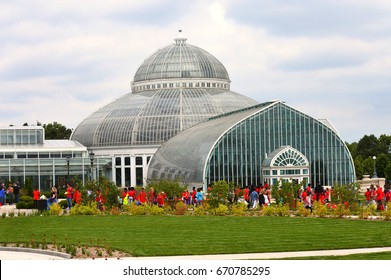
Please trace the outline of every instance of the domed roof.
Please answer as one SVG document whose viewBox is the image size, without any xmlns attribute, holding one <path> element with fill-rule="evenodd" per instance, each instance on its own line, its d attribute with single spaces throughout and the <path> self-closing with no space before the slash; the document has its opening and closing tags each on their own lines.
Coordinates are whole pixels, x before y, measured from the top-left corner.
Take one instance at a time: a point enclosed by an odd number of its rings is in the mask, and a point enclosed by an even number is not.
<svg viewBox="0 0 391 280">
<path fill-rule="evenodd" d="M 132 92 L 127 94 L 98 110 L 79 124 L 72 134 L 71 139 L 75 140 L 88 147 L 92 147 L 160 145 L 180 132 L 208 118 L 258 104 L 257 102 L 243 95 L 230 91 L 230 82 L 228 74 L 224 66 L 214 57 L 203 49 L 186 44 L 186 39 L 176 39 L 176 43 L 158 51 L 146 60 L 138 69 L 132 87 Z"/>
<path fill-rule="evenodd" d="M 134 83 L 159 79 L 184 78 L 209 79 L 216 79 L 229 80 L 229 75 L 223 64 L 208 52 L 198 47 L 186 43 L 186 39 L 182 38 L 175 39 L 175 43 L 157 51 L 144 61 L 144 62 L 138 69 L 134 77 Z"/>
<path fill-rule="evenodd" d="M 79 124 L 70 138 L 77 141 L 88 147 L 127 146 L 160 145 L 180 132 L 208 118 L 258 104 L 254 100 L 237 93 L 220 89 L 185 88 L 183 89 L 165 89 L 146 91 L 137 94 L 129 93 L 100 109 Z"/>
</svg>

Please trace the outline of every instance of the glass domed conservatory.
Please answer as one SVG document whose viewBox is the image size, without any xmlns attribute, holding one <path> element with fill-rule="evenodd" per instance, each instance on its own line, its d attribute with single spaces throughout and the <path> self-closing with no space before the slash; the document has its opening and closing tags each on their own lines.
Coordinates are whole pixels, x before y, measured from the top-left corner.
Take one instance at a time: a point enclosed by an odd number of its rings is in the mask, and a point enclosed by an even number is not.
<svg viewBox="0 0 391 280">
<path fill-rule="evenodd" d="M 349 151 L 333 127 L 327 122 L 317 120 L 279 101 L 272 101 L 213 117 L 190 128 L 172 138 L 162 145 L 150 162 L 148 173 L 148 180 L 164 178 L 173 179 L 179 179 L 191 186 L 206 186 L 212 182 L 221 180 L 230 181 L 242 186 L 257 185 L 267 182 L 272 185 L 285 180 L 315 184 L 319 181 L 322 185 L 349 184 L 355 180 L 355 173 L 353 161 Z"/>
<path fill-rule="evenodd" d="M 255 105 L 257 102 L 243 95 L 230 91 L 230 81 L 228 73 L 223 64 L 208 52 L 198 47 L 188 44 L 185 39 L 179 38 L 172 44 L 157 51 L 144 61 L 138 69 L 131 84 L 131 92 L 121 97 L 95 112 L 79 124 L 70 138 L 79 142 L 94 152 L 97 160 L 101 157 L 112 157 L 112 164 L 102 171 L 120 186 L 134 186 L 146 183 L 149 160 L 160 146 L 175 135 L 200 122 L 211 117 Z"/>
</svg>

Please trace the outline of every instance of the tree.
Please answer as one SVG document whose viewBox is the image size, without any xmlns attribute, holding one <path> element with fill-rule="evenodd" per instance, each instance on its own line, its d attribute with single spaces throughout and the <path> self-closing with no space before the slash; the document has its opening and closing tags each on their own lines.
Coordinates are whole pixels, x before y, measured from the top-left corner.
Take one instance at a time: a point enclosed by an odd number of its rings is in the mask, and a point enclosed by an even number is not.
<svg viewBox="0 0 391 280">
<path fill-rule="evenodd" d="M 59 123 L 55 122 L 47 124 L 43 124 L 43 128 L 45 129 L 45 139 L 69 139 L 71 135 L 72 131 L 71 129 L 67 128 L 63 125 Z"/>
<path fill-rule="evenodd" d="M 358 142 L 357 147 L 357 155 L 361 155 L 364 159 L 370 157 L 374 157 L 372 156 L 379 155 L 382 151 L 382 147 L 381 149 L 380 141 L 373 135 L 367 136 L 369 135 L 366 135 Z"/>
</svg>

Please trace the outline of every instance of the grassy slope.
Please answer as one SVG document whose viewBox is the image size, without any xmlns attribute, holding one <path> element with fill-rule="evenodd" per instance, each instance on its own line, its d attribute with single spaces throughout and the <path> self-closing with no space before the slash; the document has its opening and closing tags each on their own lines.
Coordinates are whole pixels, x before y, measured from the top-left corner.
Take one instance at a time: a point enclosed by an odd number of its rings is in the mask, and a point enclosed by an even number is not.
<svg viewBox="0 0 391 280">
<path fill-rule="evenodd" d="M 272 217 L 226 217 L 204 216 L 200 217 L 186 216 L 65 216 L 61 217 L 53 216 L 37 216 L 0 219 L 0 226 L 1 230 L 0 243 L 21 242 L 27 242 L 33 237 L 38 243 L 44 239 L 49 243 L 53 243 L 53 238 L 58 243 L 66 243 L 104 246 L 107 242 L 113 248 L 138 256 L 241 253 L 290 251 L 391 246 L 391 240 L 387 236 L 391 229 L 391 223 L 387 222 L 335 219 Z"/>
</svg>

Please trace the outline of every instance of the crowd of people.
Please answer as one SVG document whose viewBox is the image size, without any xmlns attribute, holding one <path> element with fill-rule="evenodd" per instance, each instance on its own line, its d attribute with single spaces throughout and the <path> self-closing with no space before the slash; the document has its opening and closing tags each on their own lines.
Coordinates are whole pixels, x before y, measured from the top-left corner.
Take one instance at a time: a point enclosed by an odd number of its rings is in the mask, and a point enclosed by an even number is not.
<svg viewBox="0 0 391 280">
<path fill-rule="evenodd" d="M 136 205 L 156 205 L 163 208 L 167 200 L 167 194 L 163 191 L 155 191 L 153 187 L 149 188 L 148 193 L 144 186 L 138 191 L 133 187 L 123 188 L 118 198 L 118 206 L 127 205 L 133 203 Z M 233 192 L 229 199 L 229 203 L 245 202 L 249 208 L 255 209 L 259 206 L 266 206 L 270 205 L 272 199 L 271 194 L 271 189 L 266 182 L 264 185 L 247 187 L 243 188 L 237 187 Z M 313 205 L 315 201 L 330 206 L 330 204 L 333 188 L 325 188 L 319 183 L 313 188 L 310 183 L 304 188 L 299 189 L 297 195 L 296 200 L 304 203 L 305 207 L 312 212 Z M 385 185 L 383 189 L 380 185 L 371 185 L 365 192 L 366 205 L 375 204 L 378 210 L 385 210 L 387 203 L 391 202 L 391 191 L 389 185 Z M 4 183 L 0 183 L 0 206 L 4 205 L 7 201 L 10 205 L 19 202 L 20 186 L 18 181 L 6 187 Z M 191 191 L 187 189 L 182 191 L 181 195 L 178 199 L 183 201 L 187 205 L 201 205 L 208 198 L 201 188 L 196 189 L 194 186 Z M 67 182 L 65 192 L 67 204 L 67 209 L 70 210 L 74 204 L 81 204 L 83 197 L 78 187 Z M 106 196 L 99 188 L 96 191 L 88 190 L 86 198 L 90 201 L 95 201 L 98 209 L 103 210 L 106 202 Z M 47 210 L 54 203 L 58 203 L 58 190 L 54 185 L 50 191 L 50 196 L 47 200 Z M 38 208 L 38 201 L 42 198 L 39 190 L 36 187 L 33 191 L 34 208 Z M 275 201 L 278 203 L 285 203 L 282 201 Z"/>
<path fill-rule="evenodd" d="M 373 186 L 375 185 L 371 185 L 366 191 L 364 195 L 365 195 L 366 201 L 366 205 L 368 205 L 372 204 L 376 205 L 378 210 L 385 210 L 387 203 L 391 202 L 391 194 L 390 187 L 391 186 L 387 185 L 384 186 L 384 191 L 379 185 Z"/>
<path fill-rule="evenodd" d="M 14 182 L 16 183 L 9 183 L 8 187 L 5 186 L 5 183 L 1 183 L 0 186 L 0 206 L 5 205 L 5 204 L 8 200 L 9 205 L 12 205 L 13 203 L 17 203 L 19 202 L 20 192 L 20 186 L 19 182 Z"/>
</svg>

